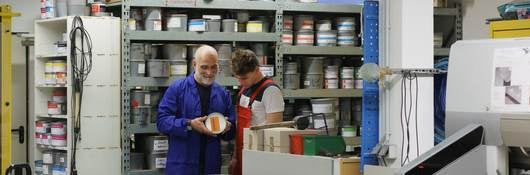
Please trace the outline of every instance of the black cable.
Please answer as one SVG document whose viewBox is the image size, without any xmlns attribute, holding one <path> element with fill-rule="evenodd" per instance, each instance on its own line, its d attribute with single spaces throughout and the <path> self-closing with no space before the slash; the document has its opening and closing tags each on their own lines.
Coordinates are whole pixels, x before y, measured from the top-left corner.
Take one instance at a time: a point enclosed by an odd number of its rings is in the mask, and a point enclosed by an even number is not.
<svg viewBox="0 0 530 175">
<path fill-rule="evenodd" d="M 419 144 L 418 127 L 418 123 L 417 121 L 418 117 L 417 113 L 418 113 L 418 82 L 418 78 L 417 74 L 414 74 L 416 86 L 415 92 L 416 90 L 415 112 L 415 123 L 416 135 L 417 157 L 419 157 Z"/>
<path fill-rule="evenodd" d="M 81 118 L 80 120 L 83 94 L 84 84 L 92 68 L 92 41 L 90 36 L 88 32 L 85 28 L 82 20 L 80 16 L 75 16 L 72 22 L 72 28 L 69 34 L 70 42 L 70 52 L 72 71 L 71 79 L 74 92 L 72 96 L 72 109 L 75 116 L 73 117 L 74 123 L 74 139 L 73 143 L 71 165 L 70 170 L 70 174 L 77 175 L 76 162 L 76 155 L 77 143 L 81 138 Z M 79 36 L 80 42 L 80 49 L 77 45 L 77 40 Z M 87 50 L 85 53 L 85 46 Z"/>
<path fill-rule="evenodd" d="M 400 120 L 401 132 L 402 138 L 401 147 L 400 162 L 402 167 L 404 164 L 404 160 L 403 156 L 404 150 L 404 127 L 403 122 L 404 116 L 403 118 L 404 100 L 404 80 L 404 75 L 403 75 L 400 88 L 400 93 L 401 99 L 400 104 L 401 102 L 400 115 Z"/>
</svg>

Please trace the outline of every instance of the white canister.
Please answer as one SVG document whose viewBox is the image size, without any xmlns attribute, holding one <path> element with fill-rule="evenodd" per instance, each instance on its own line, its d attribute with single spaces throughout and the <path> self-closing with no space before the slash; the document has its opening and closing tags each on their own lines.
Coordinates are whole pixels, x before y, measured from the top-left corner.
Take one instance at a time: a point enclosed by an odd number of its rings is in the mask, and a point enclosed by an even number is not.
<svg viewBox="0 0 530 175">
<path fill-rule="evenodd" d="M 41 134 L 41 144 L 44 145 L 51 145 L 51 134 Z"/>
<path fill-rule="evenodd" d="M 52 123 L 51 124 L 51 134 L 54 135 L 66 135 L 66 123 L 62 122 L 54 122 Z"/>
<path fill-rule="evenodd" d="M 66 92 L 63 90 L 57 89 L 53 91 L 52 96 L 52 101 L 59 103 L 66 103 Z"/>
<path fill-rule="evenodd" d="M 61 147 L 65 147 L 66 145 L 66 135 L 52 135 L 51 144 L 53 146 Z"/>
<path fill-rule="evenodd" d="M 38 144 L 42 144 L 41 135 L 43 134 L 36 132 L 35 135 L 35 143 Z"/>
<path fill-rule="evenodd" d="M 349 78 L 347 79 L 341 79 L 341 89 L 353 89 L 354 87 L 354 82 L 353 78 Z"/>
<path fill-rule="evenodd" d="M 338 89 L 339 85 L 339 80 L 336 78 L 328 78 L 326 79 L 325 80 L 325 89 Z"/>
<path fill-rule="evenodd" d="M 45 84 L 49 85 L 53 85 L 57 84 L 56 75 L 55 73 L 45 73 Z"/>
<path fill-rule="evenodd" d="M 345 79 L 353 79 L 354 77 L 354 68 L 352 67 L 343 67 L 341 70 L 340 74 L 340 78 Z"/>
<path fill-rule="evenodd" d="M 65 114 L 66 110 L 66 105 L 63 103 L 59 103 L 52 101 L 48 101 L 48 114 L 51 115 L 61 115 Z"/>
</svg>

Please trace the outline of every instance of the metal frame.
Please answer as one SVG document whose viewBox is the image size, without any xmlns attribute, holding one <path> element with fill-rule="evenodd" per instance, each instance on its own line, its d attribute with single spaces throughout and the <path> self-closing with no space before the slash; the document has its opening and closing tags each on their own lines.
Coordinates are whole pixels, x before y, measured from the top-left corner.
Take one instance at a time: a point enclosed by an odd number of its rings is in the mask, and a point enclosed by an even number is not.
<svg viewBox="0 0 530 175">
<path fill-rule="evenodd" d="M 455 39 L 458 40 L 462 40 L 463 38 L 463 24 L 462 7 L 461 3 L 455 3 L 455 7 L 449 8 L 434 8 L 433 13 L 436 16 L 453 16 L 455 21 L 454 25 L 453 25 L 455 33 Z M 434 48 L 434 56 L 449 56 L 450 50 L 450 48 Z"/>
<path fill-rule="evenodd" d="M 174 77 L 167 79 L 163 79 L 144 77 L 131 77 L 129 68 L 130 62 L 130 46 L 131 42 L 167 41 L 183 41 L 200 42 L 211 41 L 218 42 L 222 41 L 227 42 L 270 42 L 275 44 L 275 74 L 274 81 L 279 82 L 283 82 L 283 55 L 330 55 L 363 56 L 361 47 L 329 47 L 281 46 L 281 37 L 283 26 L 283 15 L 285 11 L 295 12 L 351 14 L 359 14 L 362 10 L 362 6 L 352 6 L 332 4 L 311 4 L 287 2 L 286 0 L 276 0 L 276 2 L 220 0 L 206 2 L 202 0 L 197 0 L 195 5 L 187 4 L 170 4 L 165 0 L 123 0 L 121 4 L 122 8 L 122 104 L 122 175 L 141 174 L 161 174 L 161 171 L 151 170 L 138 170 L 130 171 L 130 138 L 132 134 L 139 133 L 150 133 L 157 132 L 155 123 L 144 126 L 130 124 L 130 97 L 129 90 L 138 86 L 167 86 L 176 79 L 183 77 Z M 215 33 L 179 32 L 157 31 L 129 31 L 128 26 L 129 14 L 131 7 L 163 7 L 193 9 L 217 9 L 263 11 L 274 11 L 276 32 L 274 33 Z M 362 91 L 349 89 L 302 89 L 298 90 L 283 90 L 286 98 L 334 97 L 352 97 L 357 98 L 362 97 Z M 238 86 L 237 79 L 230 77 L 218 77 L 216 81 L 223 86 Z M 282 87 L 284 83 L 278 83 Z"/>
</svg>

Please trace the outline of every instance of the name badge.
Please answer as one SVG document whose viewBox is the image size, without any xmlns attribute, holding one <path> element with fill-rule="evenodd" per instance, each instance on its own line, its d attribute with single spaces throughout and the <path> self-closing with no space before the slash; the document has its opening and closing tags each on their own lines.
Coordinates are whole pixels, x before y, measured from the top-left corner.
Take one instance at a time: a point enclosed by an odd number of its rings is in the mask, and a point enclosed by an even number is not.
<svg viewBox="0 0 530 175">
<path fill-rule="evenodd" d="M 244 95 L 241 95 L 239 102 L 239 105 L 243 107 L 248 107 L 250 102 L 250 98 Z"/>
</svg>

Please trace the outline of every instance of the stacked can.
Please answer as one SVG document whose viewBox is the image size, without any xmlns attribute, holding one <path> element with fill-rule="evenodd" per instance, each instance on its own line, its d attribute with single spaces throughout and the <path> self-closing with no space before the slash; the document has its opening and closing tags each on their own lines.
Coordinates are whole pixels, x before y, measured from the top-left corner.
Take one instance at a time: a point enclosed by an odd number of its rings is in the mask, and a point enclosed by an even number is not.
<svg viewBox="0 0 530 175">
<path fill-rule="evenodd" d="M 339 99 L 337 98 L 322 98 L 320 99 L 311 99 L 312 113 L 317 114 L 322 114 L 325 116 L 318 116 L 313 117 L 313 126 L 315 129 L 319 129 L 324 130 L 327 125 L 327 131 L 328 129 L 330 135 L 337 135 L 338 130 L 336 128 L 336 122 L 339 117 Z"/>
<path fill-rule="evenodd" d="M 362 89 L 363 87 L 363 81 L 361 77 L 359 72 L 360 68 L 361 67 L 354 67 L 354 88 L 357 89 Z"/>
<path fill-rule="evenodd" d="M 35 124 L 35 142 L 40 145 L 51 145 L 51 131 L 50 122 L 46 121 L 36 121 Z"/>
<path fill-rule="evenodd" d="M 281 40 L 282 44 L 289 45 L 293 45 L 293 16 L 289 15 L 284 15 L 283 18 L 283 32 L 282 30 Z"/>
<path fill-rule="evenodd" d="M 154 170 L 158 170 L 163 171 L 161 170 L 165 169 L 167 156 L 167 152 L 168 150 L 169 144 L 167 136 L 164 136 L 157 135 L 153 136 L 147 136 L 140 138 L 138 143 L 142 143 L 136 147 L 141 149 L 143 153 L 145 153 L 147 169 Z"/>
<path fill-rule="evenodd" d="M 41 160 L 36 160 L 35 163 L 35 174 L 40 175 L 48 174 L 49 175 L 66 175 L 67 159 L 67 155 L 66 151 L 50 150 L 43 150 Z"/>
<path fill-rule="evenodd" d="M 305 89 L 320 89 L 323 87 L 324 77 L 323 65 L 325 57 L 308 57 L 304 59 L 303 64 L 304 73 L 303 80 L 303 84 Z"/>
<path fill-rule="evenodd" d="M 155 123 L 157 115 L 159 101 L 160 101 L 162 93 L 160 91 L 150 90 L 152 91 L 135 89 L 131 91 L 131 114 L 132 114 L 130 119 L 132 124 L 145 125 L 148 123 Z"/>
<path fill-rule="evenodd" d="M 163 44 L 163 49 L 162 54 L 164 59 L 169 59 L 170 68 L 169 75 L 172 76 L 185 76 L 187 73 L 187 63 L 186 59 L 187 55 L 187 46 L 184 44 L 165 44 L 164 46 Z"/>
<path fill-rule="evenodd" d="M 218 71 L 218 75 L 222 77 L 228 77 L 232 76 L 231 66 L 232 46 L 233 45 L 227 44 L 218 44 L 214 46 L 218 52 L 218 56 L 219 58 L 218 63 L 219 61 Z"/>
<path fill-rule="evenodd" d="M 144 30 L 144 26 L 143 11 L 141 8 L 133 8 L 135 9 L 131 9 L 129 15 L 130 13 L 130 19 L 129 17 L 128 22 L 129 30 L 133 31 L 138 30 Z"/>
<path fill-rule="evenodd" d="M 325 71 L 325 86 L 324 84 L 325 89 L 338 89 L 339 87 L 339 66 L 336 66 L 332 65 L 330 66 L 326 66 Z"/>
<path fill-rule="evenodd" d="M 284 66 L 284 88 L 287 89 L 299 89 L 300 85 L 300 74 L 298 70 L 298 63 L 296 62 L 287 62 Z"/>
<path fill-rule="evenodd" d="M 42 19 L 53 18 L 57 17 L 56 10 L 56 0 L 41 0 L 41 17 Z"/>
<path fill-rule="evenodd" d="M 313 32 L 314 26 L 314 17 L 310 15 L 297 15 L 294 22 L 294 28 L 296 32 L 295 35 L 295 45 L 304 46 L 310 46 L 314 45 L 314 30 Z"/>
<path fill-rule="evenodd" d="M 353 89 L 354 87 L 354 68 L 352 67 L 342 67 L 340 74 L 341 82 L 341 88 L 344 89 Z"/>
<path fill-rule="evenodd" d="M 45 80 L 45 84 L 48 85 L 59 86 L 63 86 L 65 85 L 67 81 L 66 76 L 67 68 L 66 63 L 67 65 L 66 60 L 51 60 L 45 62 L 45 76 L 44 74 Z"/>
<path fill-rule="evenodd" d="M 327 19 L 325 19 L 317 21 L 316 28 L 317 32 L 316 37 L 316 45 L 319 46 L 336 46 L 337 44 L 337 31 L 333 30 L 332 29 L 332 21 Z"/>
<path fill-rule="evenodd" d="M 340 46 L 355 46 L 359 44 L 359 41 L 357 37 L 355 37 L 356 29 L 356 25 L 355 18 L 353 17 L 340 17 L 336 19 L 336 27 L 338 31 L 337 38 L 337 45 Z"/>
</svg>

